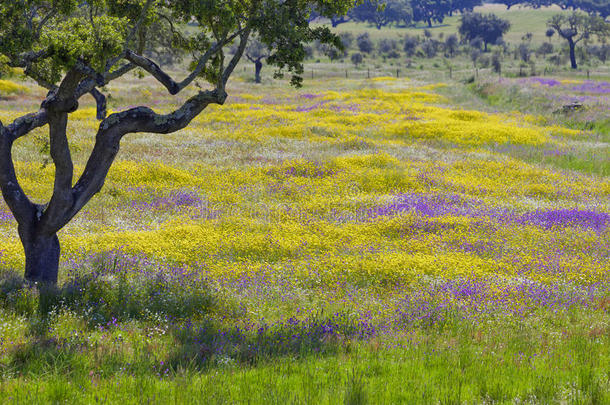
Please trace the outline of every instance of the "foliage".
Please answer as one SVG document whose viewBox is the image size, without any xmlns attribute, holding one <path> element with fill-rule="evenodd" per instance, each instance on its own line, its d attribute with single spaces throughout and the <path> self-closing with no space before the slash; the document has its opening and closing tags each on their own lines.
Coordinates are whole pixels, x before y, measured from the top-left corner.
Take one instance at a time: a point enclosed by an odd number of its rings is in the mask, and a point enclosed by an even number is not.
<svg viewBox="0 0 610 405">
<path fill-rule="evenodd" d="M 447 15 L 453 11 L 451 1 L 447 0 L 412 0 L 411 5 L 413 12 L 413 20 L 416 21 L 427 22 L 428 27 L 432 27 L 432 23 L 435 22 L 442 23 Z"/>
<path fill-rule="evenodd" d="M 367 54 L 372 52 L 374 48 L 374 45 L 368 33 L 363 33 L 358 36 L 356 40 L 359 51 Z"/>
<path fill-rule="evenodd" d="M 407 56 L 413 56 L 419 44 L 419 40 L 418 37 L 407 35 L 406 35 L 404 39 L 404 43 L 403 48 Z"/>
<path fill-rule="evenodd" d="M 489 14 L 485 15 L 480 13 L 466 13 L 461 16 L 459 28 L 458 29 L 463 41 L 470 41 L 478 37 L 482 39 L 484 43 L 485 51 L 487 51 L 487 44 L 495 44 L 510 28 L 510 23 L 506 20 L 500 18 L 493 14 Z"/>
<path fill-rule="evenodd" d="M 412 11 L 409 1 L 405 0 L 366 0 L 361 4 L 356 6 L 350 11 L 350 15 L 355 21 L 371 23 L 378 29 L 393 23 L 397 25 L 401 24 L 406 25 L 410 24 L 412 19 Z"/>
</svg>

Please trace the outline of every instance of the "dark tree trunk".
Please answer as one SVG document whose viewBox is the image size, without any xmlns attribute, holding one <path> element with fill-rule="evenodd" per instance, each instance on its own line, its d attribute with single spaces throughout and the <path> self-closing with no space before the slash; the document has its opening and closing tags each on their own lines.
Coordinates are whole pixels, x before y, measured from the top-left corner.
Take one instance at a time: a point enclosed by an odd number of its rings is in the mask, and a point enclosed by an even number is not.
<svg viewBox="0 0 610 405">
<path fill-rule="evenodd" d="M 484 52 L 487 52 L 488 50 L 488 44 L 485 40 L 484 42 Z"/>
<path fill-rule="evenodd" d="M 20 232 L 21 239 L 25 253 L 25 277 L 28 281 L 35 282 L 39 282 L 57 284 L 60 253 L 60 245 L 57 235 L 44 235 L 33 232 Z"/>
<path fill-rule="evenodd" d="M 263 65 L 261 61 L 260 60 L 256 60 L 255 63 L 255 83 L 260 84 L 261 82 L 261 72 Z"/>
<path fill-rule="evenodd" d="M 569 46 L 569 50 L 571 66 L 572 69 L 577 69 L 577 66 L 575 54 L 575 45 L 574 41 L 570 38 L 568 40 Z"/>
<path fill-rule="evenodd" d="M 427 20 L 428 26 L 430 28 L 432 28 L 432 20 L 430 18 Z"/>
</svg>

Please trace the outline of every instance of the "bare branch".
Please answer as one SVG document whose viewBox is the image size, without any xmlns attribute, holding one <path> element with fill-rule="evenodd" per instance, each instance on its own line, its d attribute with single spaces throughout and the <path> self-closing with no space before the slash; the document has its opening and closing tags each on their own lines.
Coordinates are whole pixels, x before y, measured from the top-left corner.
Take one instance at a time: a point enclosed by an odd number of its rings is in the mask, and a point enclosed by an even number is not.
<svg viewBox="0 0 610 405">
<path fill-rule="evenodd" d="M 173 79 L 156 63 L 152 60 L 128 50 L 126 52 L 125 58 L 132 63 L 142 68 L 148 72 L 167 88 L 170 94 L 174 95 L 177 94 L 190 84 L 201 74 L 210 58 L 227 44 L 238 36 L 242 35 L 246 30 L 238 30 L 238 31 L 209 48 L 199 60 L 195 68 L 184 80 L 179 83 Z"/>
<path fill-rule="evenodd" d="M 48 123 L 48 119 L 46 109 L 41 109 L 35 113 L 31 113 L 16 119 L 15 121 L 6 127 L 7 135 L 11 141 L 14 141 L 30 132 L 35 129 L 43 126 Z"/>
<path fill-rule="evenodd" d="M 18 182 L 12 158 L 12 147 L 14 140 L 8 129 L 0 125 L 0 189 L 5 200 L 15 218 L 20 225 L 30 222 L 35 216 L 36 210 L 36 206 L 30 201 Z"/>
<path fill-rule="evenodd" d="M 244 29 L 240 36 L 240 43 L 228 66 L 227 66 L 222 75 L 222 86 L 226 85 L 230 76 L 234 70 L 245 51 L 250 33 L 252 28 L 248 27 L 249 28 Z"/>
<path fill-rule="evenodd" d="M 50 149 L 50 154 L 55 167 L 55 177 L 53 194 L 48 206 L 40 220 L 40 230 L 52 235 L 61 229 L 65 224 L 63 220 L 68 210 L 72 207 L 73 197 L 71 188 L 74 170 L 69 144 L 67 137 L 67 130 L 68 114 L 65 112 L 52 112 L 49 119 Z"/>
<path fill-rule="evenodd" d="M 17 56 L 16 61 L 10 65 L 13 67 L 19 67 L 24 68 L 28 67 L 32 63 L 38 61 L 42 59 L 45 59 L 52 55 L 52 51 L 48 48 L 41 49 L 43 50 L 25 52 Z"/>
<path fill-rule="evenodd" d="M 50 19 L 57 15 L 57 10 L 53 9 L 42 18 L 36 30 L 36 35 L 35 33 L 36 38 L 40 38 L 41 33 L 43 28 Z"/>
<path fill-rule="evenodd" d="M 96 117 L 98 120 L 102 120 L 106 118 L 107 110 L 107 106 L 106 97 L 98 90 L 95 88 L 90 91 L 90 93 L 96 102 L 96 111 L 97 109 Z"/>
</svg>

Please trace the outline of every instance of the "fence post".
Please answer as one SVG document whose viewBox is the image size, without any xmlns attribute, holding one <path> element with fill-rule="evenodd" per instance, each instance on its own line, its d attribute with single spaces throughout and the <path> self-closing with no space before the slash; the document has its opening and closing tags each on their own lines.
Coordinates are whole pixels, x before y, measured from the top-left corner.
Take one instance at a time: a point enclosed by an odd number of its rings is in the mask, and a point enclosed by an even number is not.
<svg viewBox="0 0 610 405">
<path fill-rule="evenodd" d="M 345 73 L 346 80 L 348 77 L 348 71 L 346 68 Z"/>
<path fill-rule="evenodd" d="M 370 68 L 367 68 L 367 78 L 371 79 L 370 78 Z"/>
<path fill-rule="evenodd" d="M 399 74 L 400 72 L 398 68 L 396 71 L 396 77 L 399 78 Z"/>
</svg>

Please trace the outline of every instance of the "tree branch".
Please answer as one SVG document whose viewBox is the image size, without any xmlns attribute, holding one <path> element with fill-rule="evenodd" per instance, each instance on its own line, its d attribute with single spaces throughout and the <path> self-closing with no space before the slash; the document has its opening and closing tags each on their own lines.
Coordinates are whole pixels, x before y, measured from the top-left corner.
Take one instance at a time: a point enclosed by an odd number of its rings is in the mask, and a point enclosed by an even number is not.
<svg viewBox="0 0 610 405">
<path fill-rule="evenodd" d="M 98 120 L 102 120 L 106 118 L 107 110 L 107 106 L 106 97 L 98 90 L 95 88 L 90 91 L 90 93 L 96 102 L 96 117 Z"/>
<path fill-rule="evenodd" d="M 16 175 L 12 157 L 12 147 L 14 139 L 8 128 L 0 125 L 0 189 L 5 200 L 9 208 L 13 214 L 19 225 L 30 223 L 36 214 L 36 205 L 31 202 L 19 184 Z"/>
<path fill-rule="evenodd" d="M 50 235 L 54 234 L 65 225 L 62 221 L 67 211 L 71 209 L 73 200 L 72 189 L 71 191 L 74 169 L 67 136 L 67 130 L 68 114 L 65 112 L 52 112 L 49 119 L 50 152 L 55 168 L 55 176 L 53 194 L 48 206 L 41 218 L 40 229 Z"/>
<path fill-rule="evenodd" d="M 251 29 L 249 26 L 243 30 L 240 35 L 240 43 L 236 51 L 228 65 L 222 74 L 222 81 L 223 87 L 227 83 L 230 76 L 234 70 L 245 51 L 250 33 L 251 33 Z"/>
<path fill-rule="evenodd" d="M 181 108 L 167 115 L 159 115 L 149 108 L 145 107 L 140 107 L 113 114 L 100 123 L 95 144 L 84 171 L 80 178 L 72 189 L 74 198 L 72 208 L 64 219 L 66 223 L 81 210 L 94 195 L 101 190 L 111 166 L 118 152 L 122 137 L 129 133 L 143 132 L 165 134 L 175 132 L 185 127 L 210 104 L 223 104 L 228 95 L 221 89 L 210 91 L 202 91 L 185 102 Z"/>
<path fill-rule="evenodd" d="M 53 235 L 65 225 L 64 218 L 72 206 L 73 199 L 72 190 L 72 182 L 74 170 L 67 133 L 68 114 L 78 108 L 78 102 L 74 93 L 85 74 L 80 69 L 74 68 L 67 73 L 57 89 L 50 92 L 43 104 L 47 111 L 49 127 L 50 152 L 55 168 L 55 176 L 53 194 L 49 203 L 40 220 L 39 230 L 49 235 Z"/>
<path fill-rule="evenodd" d="M 12 123 L 6 127 L 7 136 L 10 139 L 11 143 L 35 129 L 43 126 L 48 123 L 47 111 L 43 107 L 37 112 L 28 114 L 17 119 Z"/>
<path fill-rule="evenodd" d="M 125 58 L 133 64 L 144 69 L 154 77 L 173 95 L 177 94 L 190 84 L 201 74 L 210 58 L 216 53 L 221 50 L 223 46 L 230 42 L 238 36 L 242 35 L 245 30 L 241 29 L 210 47 L 198 61 L 196 67 L 184 80 L 179 83 L 170 77 L 159 65 L 149 58 L 139 55 L 129 49 L 126 52 Z"/>
<path fill-rule="evenodd" d="M 13 67 L 17 67 L 26 68 L 32 63 L 37 61 L 41 59 L 45 59 L 52 55 L 52 51 L 48 48 L 46 48 L 36 51 L 31 51 L 22 53 L 17 56 L 16 61 L 9 64 Z"/>
</svg>

